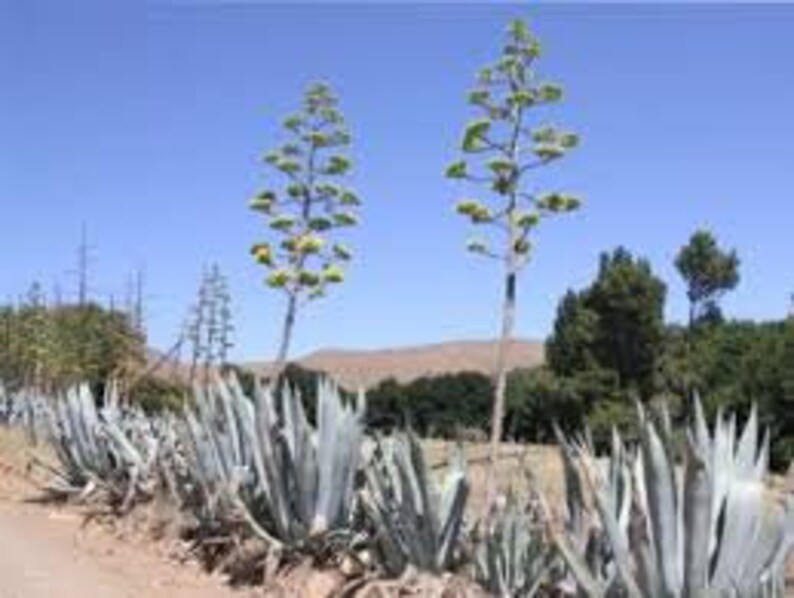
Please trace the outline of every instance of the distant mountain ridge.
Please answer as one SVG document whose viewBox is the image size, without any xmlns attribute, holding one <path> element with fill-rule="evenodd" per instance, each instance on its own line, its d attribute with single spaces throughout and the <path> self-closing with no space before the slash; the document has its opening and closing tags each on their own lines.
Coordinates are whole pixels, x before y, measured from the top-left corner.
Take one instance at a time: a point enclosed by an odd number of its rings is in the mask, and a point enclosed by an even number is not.
<svg viewBox="0 0 794 598">
<path fill-rule="evenodd" d="M 335 379 L 346 389 L 370 388 L 391 377 L 402 384 L 426 376 L 436 376 L 467 371 L 489 375 L 494 371 L 497 341 L 463 340 L 404 347 L 369 350 L 321 349 L 292 361 L 305 368 L 325 372 Z M 537 367 L 544 362 L 544 344 L 538 340 L 514 339 L 511 349 L 508 364 L 510 369 Z M 260 374 L 266 374 L 271 364 L 260 362 L 241 363 L 241 366 Z"/>
</svg>

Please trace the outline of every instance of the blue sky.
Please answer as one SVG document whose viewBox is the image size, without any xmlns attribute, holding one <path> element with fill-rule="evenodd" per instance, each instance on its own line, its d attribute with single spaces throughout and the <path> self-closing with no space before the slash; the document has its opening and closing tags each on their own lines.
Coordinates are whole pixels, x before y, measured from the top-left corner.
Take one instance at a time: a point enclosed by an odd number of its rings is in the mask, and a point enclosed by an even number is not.
<svg viewBox="0 0 794 598">
<path fill-rule="evenodd" d="M 621 244 L 650 259 L 656 272 L 668 283 L 668 318 L 683 319 L 685 295 L 672 264 L 675 252 L 696 227 L 711 227 L 722 243 L 737 248 L 743 262 L 740 288 L 724 300 L 726 312 L 738 318 L 781 318 L 793 290 L 794 154 L 794 5 L 434 5 L 279 5 L 251 2 L 46 3 L 33 0 L 0 4 L 0 215 L 0 298 L 19 294 L 34 280 L 75 293 L 74 254 L 85 221 L 92 247 L 92 288 L 98 298 L 123 297 L 128 274 L 141 265 L 146 270 L 148 323 L 152 344 L 163 347 L 173 341 L 194 295 L 202 265 L 216 260 L 230 278 L 238 325 L 238 358 L 264 358 L 275 352 L 283 300 L 262 285 L 262 274 L 246 253 L 262 228 L 245 204 L 269 179 L 258 158 L 279 139 L 278 122 L 295 107 L 307 83 L 321 78 L 336 87 L 355 137 L 353 182 L 365 201 L 362 227 L 349 237 L 358 254 L 346 284 L 305 311 L 296 332 L 295 353 L 326 346 L 364 348 L 494 336 L 501 287 L 497 265 L 465 254 L 462 246 L 470 230 L 451 208 L 461 190 L 441 176 L 445 166 L 455 155 L 461 129 L 471 114 L 463 99 L 477 69 L 495 57 L 504 27 L 511 17 L 526 17 L 544 44 L 540 73 L 565 85 L 567 101 L 546 118 L 579 131 L 584 144 L 574 155 L 542 175 L 545 185 L 577 192 L 587 201 L 581 213 L 550 222 L 540 234 L 537 251 L 520 284 L 519 335 L 543 338 L 551 328 L 557 301 L 567 288 L 584 286 L 593 278 L 599 253 Z"/>
</svg>

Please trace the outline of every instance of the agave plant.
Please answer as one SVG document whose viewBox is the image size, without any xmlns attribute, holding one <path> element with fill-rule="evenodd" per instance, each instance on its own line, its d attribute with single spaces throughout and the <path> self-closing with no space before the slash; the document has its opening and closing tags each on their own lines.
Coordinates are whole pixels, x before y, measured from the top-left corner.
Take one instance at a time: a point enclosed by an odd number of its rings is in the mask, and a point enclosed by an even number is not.
<svg viewBox="0 0 794 598">
<path fill-rule="evenodd" d="M 794 522 L 790 503 L 786 504 L 763 485 L 768 463 L 768 432 L 759 446 L 757 413 L 754 407 L 737 442 L 735 418 L 718 415 L 713 435 L 709 433 L 700 403 L 696 399 L 694 420 L 687 433 L 683 472 L 674 461 L 669 417 L 664 410 L 660 425 L 653 421 L 640 409 L 640 446 L 629 475 L 622 465 L 618 477 L 628 490 L 626 495 L 616 498 L 615 485 L 600 469 L 587 445 L 573 442 L 578 477 L 592 493 L 599 522 L 610 549 L 608 566 L 598 572 L 568 539 L 558 539 L 560 550 L 585 595 L 674 596 L 718 595 L 737 596 L 784 595 L 783 569 L 786 555 L 792 545 Z"/>
<path fill-rule="evenodd" d="M 514 494 L 510 492 L 504 502 L 495 506 L 485 522 L 481 537 L 477 537 L 475 553 L 475 574 L 477 579 L 492 595 L 507 598 L 536 596 L 548 578 L 552 555 L 543 531 L 545 525 L 537 508 L 533 505 L 534 501 L 523 501 L 527 504 L 523 509 Z"/>
<path fill-rule="evenodd" d="M 4 384 L 0 380 L 0 424 L 8 425 L 12 423 L 15 416 L 15 398 L 13 394 L 7 391 Z"/>
<path fill-rule="evenodd" d="M 425 571 L 438 572 L 450 569 L 455 563 L 461 548 L 465 506 L 469 490 L 463 454 L 459 446 L 453 449 L 443 487 L 440 491 L 431 480 L 418 438 L 409 430 L 380 441 L 366 470 L 368 483 L 365 498 L 366 511 L 376 531 L 376 546 L 384 569 L 391 575 L 401 575 L 409 565 Z"/>
<path fill-rule="evenodd" d="M 0 424 L 20 426 L 24 429 L 31 444 L 36 445 L 45 430 L 49 407 L 47 399 L 40 393 L 30 388 L 23 388 L 15 392 L 8 392 L 0 383 Z"/>
<path fill-rule="evenodd" d="M 241 412 L 246 408 L 251 409 L 248 398 L 226 389 L 227 382 L 219 380 L 213 385 L 201 386 L 197 384 L 194 389 L 194 401 L 192 405 L 186 405 L 183 419 L 173 419 L 173 428 L 164 428 L 167 449 L 162 460 L 163 468 L 168 484 L 180 504 L 187 509 L 203 524 L 213 524 L 231 517 L 230 511 L 238 499 L 236 493 L 241 486 L 248 487 L 253 485 L 253 466 L 250 454 L 241 431 Z M 242 406 L 235 405 L 234 400 L 245 401 Z M 228 384 L 237 384 L 233 379 Z"/>
<path fill-rule="evenodd" d="M 580 460 L 582 455 L 589 455 L 597 468 L 603 482 L 603 490 L 606 497 L 603 507 L 608 510 L 611 520 L 615 520 L 622 531 L 627 528 L 630 512 L 633 483 L 631 464 L 634 456 L 629 453 L 616 430 L 612 430 L 611 449 L 609 458 L 593 459 L 594 451 L 592 439 L 587 428 L 582 435 L 568 438 L 555 426 L 555 433 L 561 449 L 566 491 L 566 503 L 568 515 L 565 521 L 565 538 L 558 537 L 558 547 L 563 554 L 572 552 L 584 556 L 584 560 L 568 558 L 572 571 L 576 574 L 576 567 L 585 565 L 585 571 L 575 577 L 593 579 L 606 588 L 615 578 L 614 550 L 596 509 L 592 503 L 592 493 L 588 492 L 587 481 L 582 474 Z M 569 579 L 557 580 L 561 589 L 571 591 L 571 584 L 575 585 L 575 580 Z"/>
<path fill-rule="evenodd" d="M 232 507 L 244 516 L 254 532 L 273 545 L 297 546 L 327 533 L 349 530 L 352 508 L 355 503 L 354 478 L 359 466 L 363 434 L 364 396 L 360 394 L 354 404 L 344 403 L 337 387 L 328 380 L 320 380 L 318 387 L 318 425 L 316 430 L 308 422 L 299 394 L 285 385 L 278 396 L 269 388 L 257 388 L 254 399 L 246 396 L 234 375 L 217 380 L 205 392 L 199 389 L 196 396 L 197 412 L 187 411 L 189 459 L 203 489 L 205 500 Z"/>
<path fill-rule="evenodd" d="M 59 462 L 57 467 L 38 461 L 55 476 L 48 489 L 57 496 L 85 498 L 97 491 L 103 491 L 111 503 L 123 512 L 129 509 L 136 500 L 151 493 L 150 476 L 158 451 L 158 444 L 147 417 L 141 412 L 119 408 L 117 388 L 109 384 L 104 408 L 99 409 L 87 385 L 84 384 L 70 389 L 56 400 L 49 416 L 49 440 Z"/>
</svg>

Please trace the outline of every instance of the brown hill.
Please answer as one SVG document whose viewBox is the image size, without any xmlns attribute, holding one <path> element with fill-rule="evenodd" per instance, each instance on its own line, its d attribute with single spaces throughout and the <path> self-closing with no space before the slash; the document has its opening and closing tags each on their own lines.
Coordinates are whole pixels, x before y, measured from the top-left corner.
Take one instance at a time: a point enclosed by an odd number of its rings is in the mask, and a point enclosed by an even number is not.
<svg viewBox="0 0 794 598">
<path fill-rule="evenodd" d="M 364 350 L 322 349 L 295 360 L 299 365 L 313 370 L 326 372 L 347 388 L 369 388 L 390 377 L 404 383 L 425 376 L 432 376 L 469 371 L 479 372 L 487 375 L 492 372 L 496 353 L 496 343 L 492 341 L 457 341 L 393 349 Z M 511 369 L 523 367 L 534 367 L 541 364 L 544 358 L 544 347 L 542 342 L 526 340 L 515 340 L 511 349 L 509 363 Z M 266 374 L 270 364 L 260 363 L 243 364 L 259 374 Z"/>
</svg>

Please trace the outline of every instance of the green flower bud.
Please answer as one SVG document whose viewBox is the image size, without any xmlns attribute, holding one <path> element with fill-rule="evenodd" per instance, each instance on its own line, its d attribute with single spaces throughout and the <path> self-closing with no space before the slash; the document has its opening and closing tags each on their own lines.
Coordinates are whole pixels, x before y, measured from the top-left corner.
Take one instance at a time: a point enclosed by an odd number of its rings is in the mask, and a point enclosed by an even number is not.
<svg viewBox="0 0 794 598">
<path fill-rule="evenodd" d="M 301 171 L 302 167 L 301 167 L 300 163 L 295 160 L 283 157 L 275 163 L 275 167 L 285 173 L 290 174 L 294 174 Z"/>
<path fill-rule="evenodd" d="M 533 131 L 532 136 L 533 141 L 539 144 L 553 144 L 557 143 L 558 135 L 557 130 L 552 126 L 547 125 L 538 128 Z"/>
<path fill-rule="evenodd" d="M 272 272 L 266 279 L 266 284 L 273 288 L 283 288 L 290 282 L 291 278 L 290 272 L 284 269 L 279 269 Z"/>
<path fill-rule="evenodd" d="M 473 223 L 484 223 L 493 221 L 493 214 L 489 209 L 485 208 L 480 210 L 474 214 L 472 214 L 471 218 Z"/>
<path fill-rule="evenodd" d="M 298 277 L 298 281 L 300 285 L 307 287 L 317 287 L 320 283 L 320 276 L 316 273 L 304 270 L 299 273 Z"/>
<path fill-rule="evenodd" d="M 287 215 L 280 215 L 275 217 L 270 221 L 269 225 L 271 229 L 282 231 L 287 231 L 292 228 L 295 224 L 295 218 L 291 216 Z"/>
<path fill-rule="evenodd" d="M 469 103 L 476 105 L 480 105 L 484 104 L 489 100 L 490 96 L 490 91 L 486 89 L 475 89 L 470 92 L 468 99 Z"/>
<path fill-rule="evenodd" d="M 287 192 L 289 196 L 295 199 L 303 197 L 307 191 L 307 186 L 305 185 L 296 183 L 288 185 Z"/>
<path fill-rule="evenodd" d="M 330 141 L 328 136 L 326 134 L 316 131 L 312 131 L 304 136 L 305 140 L 316 147 L 326 147 Z"/>
<path fill-rule="evenodd" d="M 470 216 L 485 207 L 479 202 L 475 200 L 461 200 L 456 206 L 456 210 L 459 214 Z"/>
<path fill-rule="evenodd" d="M 317 254 L 325 245 L 325 241 L 320 237 L 310 234 L 306 234 L 295 239 L 295 250 L 301 253 L 308 254 Z"/>
<path fill-rule="evenodd" d="M 516 225 L 522 228 L 532 228 L 538 225 L 540 221 L 540 215 L 536 213 L 532 212 L 525 212 L 516 214 L 515 221 Z"/>
<path fill-rule="evenodd" d="M 498 72 L 504 73 L 508 73 L 517 66 L 519 62 L 517 58 L 513 56 L 508 55 L 502 57 L 496 64 L 496 68 Z"/>
<path fill-rule="evenodd" d="M 565 153 L 564 149 L 556 145 L 546 144 L 539 144 L 534 147 L 533 152 L 541 159 L 545 161 L 550 161 L 561 157 Z"/>
<path fill-rule="evenodd" d="M 283 120 L 283 126 L 289 130 L 295 132 L 299 130 L 304 123 L 303 118 L 299 115 L 292 115 Z"/>
<path fill-rule="evenodd" d="M 461 160 L 454 163 L 449 166 L 446 171 L 445 176 L 452 179 L 462 179 L 466 177 L 467 173 L 467 166 L 466 162 Z"/>
<path fill-rule="evenodd" d="M 345 190 L 340 196 L 339 199 L 339 204 L 347 206 L 353 206 L 360 205 L 360 200 L 356 194 L 349 190 Z"/>
<path fill-rule="evenodd" d="M 524 107 L 531 106 L 535 101 L 535 96 L 530 90 L 520 89 L 513 93 L 507 98 L 507 102 L 512 105 L 518 105 Z"/>
<path fill-rule="evenodd" d="M 338 226 L 353 226 L 358 223 L 358 219 L 356 215 L 351 212 L 340 212 L 333 215 L 334 223 Z"/>
<path fill-rule="evenodd" d="M 314 231 L 321 232 L 325 231 L 329 229 L 333 226 L 333 222 L 329 219 L 325 217 L 317 217 L 311 219 L 308 223 L 309 228 Z"/>
<path fill-rule="evenodd" d="M 348 248 L 341 244 L 335 244 L 332 249 L 334 256 L 339 259 L 345 261 L 349 261 L 352 257 L 352 252 Z"/>
<path fill-rule="evenodd" d="M 527 255 L 531 248 L 529 241 L 525 239 L 519 239 L 514 246 L 515 253 L 519 255 Z"/>
<path fill-rule="evenodd" d="M 469 123 L 465 131 L 461 145 L 463 151 L 470 152 L 475 151 L 481 148 L 485 137 L 490 129 L 491 125 L 490 121 L 486 119 L 479 119 Z"/>
<path fill-rule="evenodd" d="M 570 212 L 578 209 L 581 207 L 582 203 L 581 199 L 577 198 L 573 196 L 567 196 L 566 211 Z"/>
<path fill-rule="evenodd" d="M 264 162 L 275 166 L 279 161 L 281 159 L 282 153 L 277 151 L 271 151 L 264 156 Z"/>
<path fill-rule="evenodd" d="M 557 85 L 548 83 L 545 83 L 540 85 L 537 91 L 538 97 L 542 102 L 555 102 L 561 100 L 564 92 L 561 87 Z"/>
<path fill-rule="evenodd" d="M 577 147 L 579 144 L 579 138 L 577 134 L 571 133 L 562 133 L 559 138 L 559 142 L 560 146 L 566 149 L 571 149 Z"/>
<path fill-rule="evenodd" d="M 457 212 L 470 218 L 473 223 L 485 223 L 493 220 L 493 216 L 491 211 L 486 206 L 475 200 L 465 200 L 458 203 L 456 207 Z"/>
<path fill-rule="evenodd" d="M 333 264 L 327 266 L 323 268 L 322 273 L 323 280 L 328 283 L 336 284 L 344 281 L 344 274 L 343 270 L 339 267 Z"/>
<path fill-rule="evenodd" d="M 528 26 L 523 20 L 515 19 L 510 24 L 508 30 L 509 36 L 518 41 L 524 41 L 530 39 L 531 35 Z"/>
<path fill-rule="evenodd" d="M 570 212 L 578 209 L 581 205 L 581 200 L 573 196 L 554 192 L 541 196 L 537 202 L 537 206 L 541 209 L 554 213 L 565 212 Z"/>
<path fill-rule="evenodd" d="M 334 155 L 329 158 L 328 164 L 325 169 L 325 173 L 332 175 L 344 174 L 350 169 L 352 165 L 349 159 L 340 155 Z"/>
<path fill-rule="evenodd" d="M 487 167 L 499 176 L 509 176 L 515 169 L 515 163 L 510 160 L 503 158 L 494 158 L 488 162 Z"/>
<path fill-rule="evenodd" d="M 268 266 L 273 266 L 273 256 L 271 247 L 266 243 L 257 243 L 251 247 L 251 253 L 254 257 L 257 263 Z"/>
<path fill-rule="evenodd" d="M 533 39 L 524 49 L 525 56 L 531 59 L 539 57 L 541 54 L 541 47 L 539 41 Z"/>
<path fill-rule="evenodd" d="M 344 120 L 340 112 L 334 109 L 329 107 L 330 108 L 325 108 L 320 111 L 320 116 L 328 122 L 334 124 L 339 124 Z"/>
<path fill-rule="evenodd" d="M 321 183 L 316 186 L 317 193 L 323 196 L 332 197 L 336 197 L 339 193 L 339 186 L 329 183 Z"/>
<path fill-rule="evenodd" d="M 253 210 L 265 213 L 269 213 L 272 209 L 276 200 L 276 195 L 271 191 L 266 191 L 259 194 L 249 201 L 249 208 Z"/>
</svg>

